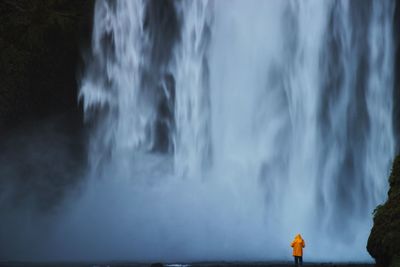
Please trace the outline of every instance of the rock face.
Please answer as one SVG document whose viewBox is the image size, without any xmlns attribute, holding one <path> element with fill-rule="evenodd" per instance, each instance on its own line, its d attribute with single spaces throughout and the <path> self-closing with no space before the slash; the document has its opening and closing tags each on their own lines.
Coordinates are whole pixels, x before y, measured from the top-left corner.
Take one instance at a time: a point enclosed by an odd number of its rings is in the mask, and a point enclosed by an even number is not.
<svg viewBox="0 0 400 267">
<path fill-rule="evenodd" d="M 84 130 L 82 112 L 77 103 L 79 65 L 84 45 L 90 43 L 93 6 L 94 1 L 68 0 L 45 0 L 41 1 L 19 0 L 0 1 L 0 176 L 0 210 L 6 214 L 21 206 L 30 205 L 36 212 L 54 211 L 64 196 L 73 191 L 80 182 L 85 161 Z"/>
<path fill-rule="evenodd" d="M 54 1 L 50 0 L 38 1 L 20 0 L 0 1 L 0 133 L 4 130 L 22 122 L 46 118 L 55 114 L 60 114 L 74 110 L 79 117 L 77 101 L 77 66 L 80 60 L 82 45 L 90 41 L 93 1 L 65 0 Z"/>
<path fill-rule="evenodd" d="M 400 156 L 397 156 L 393 164 L 391 174 L 389 179 L 390 187 L 388 194 L 388 200 L 382 205 L 378 206 L 374 213 L 374 225 L 371 231 L 368 242 L 367 247 L 368 252 L 374 257 L 378 265 L 396 267 L 400 266 Z"/>
</svg>

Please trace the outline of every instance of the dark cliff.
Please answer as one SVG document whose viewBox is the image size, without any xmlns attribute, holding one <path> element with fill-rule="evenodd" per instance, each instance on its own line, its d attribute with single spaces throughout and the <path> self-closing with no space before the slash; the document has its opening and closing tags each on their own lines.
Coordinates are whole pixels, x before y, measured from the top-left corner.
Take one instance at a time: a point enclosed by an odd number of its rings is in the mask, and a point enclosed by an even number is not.
<svg viewBox="0 0 400 267">
<path fill-rule="evenodd" d="M 82 112 L 78 110 L 77 99 L 77 68 L 80 64 L 83 45 L 88 45 L 90 41 L 93 7 L 93 1 L 67 0 L 50 0 L 40 1 L 18 0 L 5 0 L 0 2 L 0 133 L 23 122 L 46 118 L 53 115 L 72 111 L 78 118 Z"/>
<path fill-rule="evenodd" d="M 367 245 L 368 252 L 375 258 L 379 266 L 400 266 L 400 186 L 400 156 L 397 156 L 393 164 L 391 174 L 389 179 L 390 187 L 388 194 L 388 199 L 384 204 L 377 207 L 374 213 L 374 224 Z"/>
<path fill-rule="evenodd" d="M 43 0 L 39 1 L 23 0 L 2 0 L 0 4 L 0 174 L 0 196 L 2 200 L 0 207 L 3 211 L 11 210 L 24 204 L 31 203 L 39 210 L 48 210 L 57 206 L 71 187 L 75 188 L 79 183 L 85 160 L 84 130 L 82 115 L 82 109 L 77 102 L 79 69 L 83 64 L 82 56 L 85 50 L 90 44 L 94 0 Z"/>
</svg>

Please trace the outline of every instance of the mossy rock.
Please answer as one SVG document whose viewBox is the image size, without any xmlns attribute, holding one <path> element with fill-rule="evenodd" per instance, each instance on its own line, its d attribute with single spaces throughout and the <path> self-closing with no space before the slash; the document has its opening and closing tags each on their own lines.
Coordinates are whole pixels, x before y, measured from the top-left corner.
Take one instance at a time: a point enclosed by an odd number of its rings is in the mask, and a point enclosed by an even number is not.
<svg viewBox="0 0 400 267">
<path fill-rule="evenodd" d="M 389 179 L 390 187 L 387 200 L 384 204 L 377 207 L 374 212 L 374 224 L 369 237 L 367 247 L 368 252 L 374 257 L 378 265 L 383 266 L 400 267 L 400 190 L 400 156 L 397 156 L 393 163 L 391 174 Z"/>
<path fill-rule="evenodd" d="M 392 258 L 392 261 L 390 265 L 390 267 L 400 267 L 400 256 L 396 256 L 393 260 Z"/>
</svg>

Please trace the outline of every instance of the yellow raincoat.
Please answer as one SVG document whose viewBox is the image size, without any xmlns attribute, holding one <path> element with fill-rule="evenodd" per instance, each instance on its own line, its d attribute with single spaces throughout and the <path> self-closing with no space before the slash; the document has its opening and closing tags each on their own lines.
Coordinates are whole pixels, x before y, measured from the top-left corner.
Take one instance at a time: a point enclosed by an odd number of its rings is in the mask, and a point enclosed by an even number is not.
<svg viewBox="0 0 400 267">
<path fill-rule="evenodd" d="M 291 247 L 293 247 L 293 256 L 302 256 L 303 254 L 303 248 L 305 247 L 305 243 L 300 234 L 297 234 L 295 238 L 291 244 Z"/>
</svg>

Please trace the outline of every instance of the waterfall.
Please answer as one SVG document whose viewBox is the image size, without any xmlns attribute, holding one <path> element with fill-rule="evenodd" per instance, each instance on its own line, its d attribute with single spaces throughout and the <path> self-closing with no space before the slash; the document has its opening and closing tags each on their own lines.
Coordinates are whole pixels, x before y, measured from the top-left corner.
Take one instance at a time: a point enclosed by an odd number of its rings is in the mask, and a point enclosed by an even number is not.
<svg viewBox="0 0 400 267">
<path fill-rule="evenodd" d="M 375 206 L 384 201 L 388 186 L 387 179 L 395 145 L 392 122 L 394 61 L 392 24 L 394 1 L 259 1 L 255 0 L 243 1 L 115 1 L 97 0 L 95 10 L 91 56 L 81 83 L 80 98 L 84 105 L 85 118 L 91 126 L 89 151 L 91 186 L 89 197 L 84 197 L 78 215 L 97 205 L 105 207 L 98 212 L 118 219 L 110 219 L 109 225 L 117 224 L 115 231 L 120 238 L 108 244 L 121 249 L 110 256 L 136 259 L 191 260 L 279 260 L 291 258 L 289 242 L 298 231 L 306 240 L 305 256 L 309 260 L 371 260 L 365 249 Z M 102 229 L 108 229 L 105 222 Z"/>
</svg>

